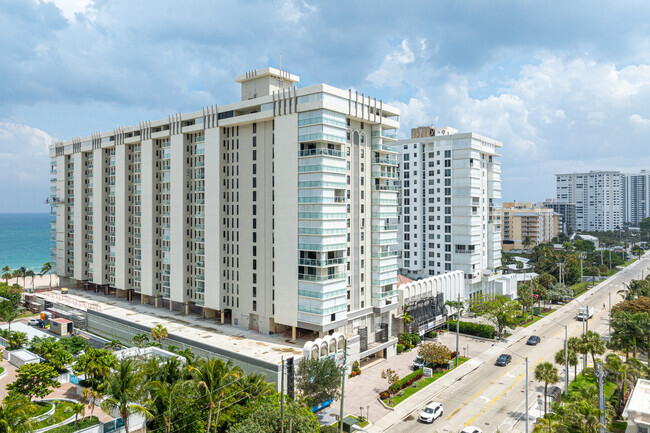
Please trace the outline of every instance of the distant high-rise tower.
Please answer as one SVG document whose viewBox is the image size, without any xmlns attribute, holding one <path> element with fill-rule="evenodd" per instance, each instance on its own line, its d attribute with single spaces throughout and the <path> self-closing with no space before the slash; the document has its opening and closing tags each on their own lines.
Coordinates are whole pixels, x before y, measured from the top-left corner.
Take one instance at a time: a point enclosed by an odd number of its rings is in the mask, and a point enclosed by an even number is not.
<svg viewBox="0 0 650 433">
<path fill-rule="evenodd" d="M 624 207 L 624 218 L 625 222 L 637 227 L 644 218 L 650 217 L 650 171 L 643 170 L 638 173 L 633 173 L 625 174 L 623 187 Z"/>
</svg>

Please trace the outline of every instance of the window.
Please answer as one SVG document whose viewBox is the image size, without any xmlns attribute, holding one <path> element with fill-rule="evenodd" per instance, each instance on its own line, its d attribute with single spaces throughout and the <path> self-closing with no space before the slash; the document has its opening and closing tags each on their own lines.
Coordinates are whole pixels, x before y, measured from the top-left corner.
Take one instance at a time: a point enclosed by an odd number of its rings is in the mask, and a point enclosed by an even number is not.
<svg viewBox="0 0 650 433">
<path fill-rule="evenodd" d="M 254 133 L 258 132 L 257 131 L 256 123 L 253 123 L 252 126 L 252 132 Z"/>
<path fill-rule="evenodd" d="M 253 150 L 253 161 L 256 161 L 257 157 L 257 153 L 256 150 Z"/>
</svg>

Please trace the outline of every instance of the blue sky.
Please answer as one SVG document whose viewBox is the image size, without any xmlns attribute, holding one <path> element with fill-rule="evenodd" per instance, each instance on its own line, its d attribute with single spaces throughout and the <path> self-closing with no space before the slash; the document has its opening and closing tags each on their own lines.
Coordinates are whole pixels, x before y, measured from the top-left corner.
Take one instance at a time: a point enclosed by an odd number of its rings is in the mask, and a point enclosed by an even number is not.
<svg viewBox="0 0 650 433">
<path fill-rule="evenodd" d="M 48 143 L 167 117 L 171 113 L 196 111 L 207 105 L 232 103 L 239 99 L 239 88 L 233 77 L 251 69 L 279 65 L 282 52 L 282 67 L 300 76 L 302 86 L 324 82 L 344 89 L 352 88 L 401 107 L 401 137 L 407 137 L 411 127 L 431 124 L 480 133 L 502 141 L 503 200 L 541 200 L 555 195 L 555 172 L 597 169 L 616 169 L 631 171 L 650 168 L 650 3 L 646 1 L 498 1 L 332 1 L 284 0 L 242 1 L 0 0 L 0 197 L 0 212 L 47 212 L 43 200 L 49 193 Z"/>
</svg>

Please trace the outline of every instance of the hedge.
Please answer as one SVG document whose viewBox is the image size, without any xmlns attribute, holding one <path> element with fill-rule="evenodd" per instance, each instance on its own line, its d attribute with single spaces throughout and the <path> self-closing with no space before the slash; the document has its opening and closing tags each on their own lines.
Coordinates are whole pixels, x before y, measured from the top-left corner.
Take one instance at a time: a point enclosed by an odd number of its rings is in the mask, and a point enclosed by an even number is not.
<svg viewBox="0 0 650 433">
<path fill-rule="evenodd" d="M 48 431 L 54 433 L 73 433 L 79 430 L 93 426 L 99 424 L 99 420 L 96 416 L 84 417 L 86 418 L 81 419 L 76 423 L 73 422 L 56 428 Z"/>
<path fill-rule="evenodd" d="M 471 322 L 462 322 L 462 320 L 459 324 L 459 332 L 464 334 L 477 336 L 480 337 L 492 339 L 495 337 L 495 330 L 493 326 Z M 456 320 L 449 320 L 449 326 L 450 330 L 455 330 L 456 326 Z"/>
<path fill-rule="evenodd" d="M 415 382 L 423 377 L 423 369 L 421 368 L 406 376 L 390 386 L 387 390 L 380 393 L 380 399 L 386 399 L 391 395 L 395 395 L 401 390 L 410 386 Z"/>
</svg>

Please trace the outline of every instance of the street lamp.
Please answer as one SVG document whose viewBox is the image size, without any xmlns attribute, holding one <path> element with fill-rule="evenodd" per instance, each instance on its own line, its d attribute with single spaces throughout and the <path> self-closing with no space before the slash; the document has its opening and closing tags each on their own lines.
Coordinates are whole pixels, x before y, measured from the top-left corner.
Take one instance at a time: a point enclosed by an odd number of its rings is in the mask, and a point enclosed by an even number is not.
<svg viewBox="0 0 650 433">
<path fill-rule="evenodd" d="M 525 399 L 525 415 L 526 419 L 525 426 L 525 433 L 529 433 L 529 389 L 528 366 L 528 356 L 522 356 L 507 347 L 499 345 L 495 345 L 505 349 L 509 351 L 519 357 L 525 360 L 525 366 L 526 370 L 525 375 L 526 388 Z"/>
<path fill-rule="evenodd" d="M 568 362 L 568 325 L 564 325 L 548 316 L 547 317 L 548 319 L 564 327 L 565 329 L 565 396 L 569 395 L 568 394 L 569 373 Z"/>
<path fill-rule="evenodd" d="M 582 319 L 583 325 L 583 336 L 585 335 L 588 330 L 588 321 L 589 319 L 588 308 L 584 305 L 576 298 L 575 301 L 579 303 L 583 308 L 586 308 L 585 312 L 585 316 L 583 316 L 583 321 Z M 587 362 L 587 358 L 586 354 L 583 354 L 583 370 L 586 369 Z"/>
</svg>

